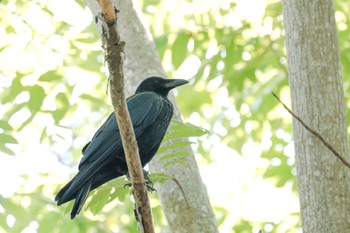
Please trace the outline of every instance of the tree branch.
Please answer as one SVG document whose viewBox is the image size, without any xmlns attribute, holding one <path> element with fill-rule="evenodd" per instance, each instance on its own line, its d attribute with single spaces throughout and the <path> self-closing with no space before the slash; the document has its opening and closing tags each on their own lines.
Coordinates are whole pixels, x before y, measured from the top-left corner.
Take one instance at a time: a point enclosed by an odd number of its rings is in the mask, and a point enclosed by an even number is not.
<svg viewBox="0 0 350 233">
<path fill-rule="evenodd" d="M 119 128 L 129 173 L 134 191 L 133 192 L 135 199 L 137 218 L 139 224 L 139 228 L 141 232 L 153 233 L 154 231 L 151 209 L 141 163 L 136 139 L 126 102 L 124 90 L 124 74 L 123 67 L 125 42 L 120 41 L 120 36 L 117 27 L 117 12 L 113 5 L 111 0 L 97 0 L 100 6 L 103 20 L 106 22 L 103 25 L 103 37 L 105 42 L 107 57 L 107 62 L 110 74 L 109 77 L 111 98 L 114 110 L 115 116 L 117 120 Z"/>
<path fill-rule="evenodd" d="M 272 92 L 273 95 L 283 106 L 295 119 L 303 125 L 305 129 L 306 129 L 320 140 L 323 144 L 325 146 L 340 160 L 343 164 L 349 168 L 350 168 L 350 163 L 339 153 L 333 148 L 333 146 L 328 143 L 317 131 L 313 129 L 309 126 L 298 116 L 290 109 L 278 98 L 276 94 Z"/>
</svg>

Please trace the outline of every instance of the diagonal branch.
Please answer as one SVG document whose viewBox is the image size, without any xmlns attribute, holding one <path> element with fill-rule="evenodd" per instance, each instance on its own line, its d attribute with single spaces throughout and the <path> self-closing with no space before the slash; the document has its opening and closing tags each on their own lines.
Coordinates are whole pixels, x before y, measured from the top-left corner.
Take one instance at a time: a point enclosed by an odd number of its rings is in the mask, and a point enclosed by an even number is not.
<svg viewBox="0 0 350 233">
<path fill-rule="evenodd" d="M 120 37 L 117 27 L 117 12 L 113 5 L 111 0 L 97 0 L 100 6 L 103 20 L 103 40 L 105 44 L 107 53 L 107 62 L 110 74 L 109 78 L 110 84 L 110 91 L 112 103 L 119 128 L 129 173 L 134 191 L 135 202 L 136 206 L 135 210 L 139 224 L 139 228 L 141 232 L 153 233 L 154 231 L 151 209 L 141 163 L 136 139 L 126 102 L 124 87 L 124 76 L 123 67 L 125 42 L 120 41 Z"/>
<path fill-rule="evenodd" d="M 325 146 L 340 160 L 343 164 L 349 168 L 350 168 L 350 163 L 339 153 L 320 135 L 317 131 L 313 129 L 309 126 L 298 116 L 290 109 L 278 98 L 276 94 L 272 92 L 273 96 L 278 100 L 289 113 L 299 122 L 311 133 L 319 139 L 323 144 Z"/>
</svg>

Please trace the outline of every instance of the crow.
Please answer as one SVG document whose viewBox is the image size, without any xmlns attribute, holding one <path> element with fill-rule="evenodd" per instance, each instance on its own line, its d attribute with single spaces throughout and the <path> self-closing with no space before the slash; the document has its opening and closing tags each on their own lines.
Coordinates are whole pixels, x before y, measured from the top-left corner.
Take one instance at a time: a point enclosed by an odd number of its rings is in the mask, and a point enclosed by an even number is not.
<svg viewBox="0 0 350 233">
<path fill-rule="evenodd" d="M 82 152 L 83 156 L 78 167 L 79 171 L 72 180 L 63 187 L 56 195 L 55 200 L 58 206 L 75 199 L 71 214 L 71 219 L 74 219 L 84 205 L 90 191 L 115 178 L 128 174 L 128 170 L 118 125 L 113 111 L 105 122 L 97 131 L 90 142 L 83 147 Z M 166 132 L 173 114 L 173 106 L 167 97 L 170 90 L 174 88 L 188 83 L 188 81 L 181 79 L 166 79 L 159 77 L 150 77 L 141 82 L 134 95 L 127 99 L 127 104 L 139 149 L 140 160 L 143 168 L 151 160 L 157 151 Z"/>
</svg>

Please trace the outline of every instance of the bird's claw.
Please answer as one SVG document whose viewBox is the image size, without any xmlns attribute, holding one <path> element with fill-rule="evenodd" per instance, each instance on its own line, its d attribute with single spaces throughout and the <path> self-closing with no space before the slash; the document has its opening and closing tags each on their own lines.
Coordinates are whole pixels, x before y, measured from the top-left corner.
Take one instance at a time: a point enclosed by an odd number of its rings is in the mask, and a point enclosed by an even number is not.
<svg viewBox="0 0 350 233">
<path fill-rule="evenodd" d="M 151 192 L 155 191 L 157 194 L 157 190 L 153 187 L 153 182 L 148 178 L 150 177 L 147 177 L 146 182 L 146 187 L 149 192 Z"/>
<path fill-rule="evenodd" d="M 156 192 L 158 191 L 153 187 L 154 185 L 152 181 L 149 176 L 149 173 L 147 171 L 143 170 L 144 173 L 145 183 L 147 190 L 147 191 L 151 192 L 155 191 Z M 124 188 L 128 187 L 132 187 L 132 183 L 128 183 L 123 186 Z M 129 173 L 128 175 L 127 173 L 127 178 L 130 179 Z"/>
<path fill-rule="evenodd" d="M 153 192 L 153 191 L 157 192 L 157 190 L 153 187 L 154 185 L 152 181 L 149 176 L 149 173 L 145 170 L 143 170 L 145 179 L 146 187 L 148 191 Z"/>
<path fill-rule="evenodd" d="M 151 182 L 150 184 L 147 180 L 146 182 L 146 185 L 147 191 L 151 192 L 155 191 L 156 192 L 158 191 L 153 187 L 153 183 Z M 132 184 L 131 183 L 127 183 L 122 187 L 127 188 L 128 186 L 128 188 L 132 187 Z"/>
<path fill-rule="evenodd" d="M 132 184 L 131 183 L 127 183 L 125 184 L 124 184 L 123 188 L 127 188 L 128 186 L 128 188 L 132 187 Z"/>
</svg>

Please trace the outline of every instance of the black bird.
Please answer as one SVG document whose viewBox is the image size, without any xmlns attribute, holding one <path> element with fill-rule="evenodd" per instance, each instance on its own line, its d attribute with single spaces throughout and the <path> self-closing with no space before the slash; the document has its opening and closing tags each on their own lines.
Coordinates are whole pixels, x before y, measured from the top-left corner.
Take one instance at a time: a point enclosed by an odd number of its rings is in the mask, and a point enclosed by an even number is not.
<svg viewBox="0 0 350 233">
<path fill-rule="evenodd" d="M 72 219 L 79 213 L 87 198 L 90 191 L 115 178 L 119 177 L 128 173 L 125 157 L 118 126 L 113 111 L 105 122 L 97 131 L 90 142 L 82 149 L 83 156 L 79 164 L 79 171 L 74 178 L 59 191 L 55 198 L 58 206 L 69 201 L 75 199 L 71 214 Z M 151 160 L 157 151 L 166 132 L 173 114 L 173 107 L 167 96 L 170 90 L 176 87 L 188 83 L 188 81 L 180 79 L 165 79 L 158 77 L 151 77 L 144 80 L 137 89 L 135 94 L 127 99 L 127 104 L 138 144 L 141 162 L 143 167 Z"/>
</svg>

